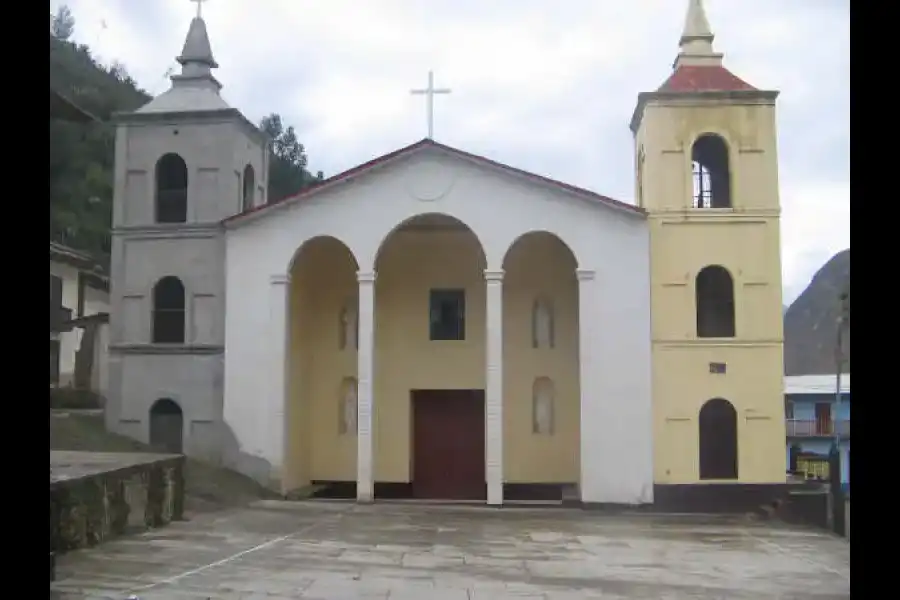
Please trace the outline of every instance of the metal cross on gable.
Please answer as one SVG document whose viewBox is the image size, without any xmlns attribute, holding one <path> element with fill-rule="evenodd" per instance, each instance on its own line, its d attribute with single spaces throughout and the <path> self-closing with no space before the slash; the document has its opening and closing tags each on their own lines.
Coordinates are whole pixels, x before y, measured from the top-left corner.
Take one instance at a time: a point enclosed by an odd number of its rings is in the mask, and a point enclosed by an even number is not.
<svg viewBox="0 0 900 600">
<path fill-rule="evenodd" d="M 197 5 L 197 16 L 198 18 L 202 17 L 202 4 L 208 0 L 190 0 L 191 2 L 195 2 Z"/>
<path fill-rule="evenodd" d="M 426 95 L 426 106 L 428 133 L 428 138 L 433 140 L 434 132 L 434 108 L 433 103 L 434 95 L 439 94 L 451 94 L 450 88 L 434 88 L 434 80 L 433 71 L 428 71 L 428 86 L 424 89 L 417 89 L 411 90 L 411 94 L 416 95 Z"/>
</svg>

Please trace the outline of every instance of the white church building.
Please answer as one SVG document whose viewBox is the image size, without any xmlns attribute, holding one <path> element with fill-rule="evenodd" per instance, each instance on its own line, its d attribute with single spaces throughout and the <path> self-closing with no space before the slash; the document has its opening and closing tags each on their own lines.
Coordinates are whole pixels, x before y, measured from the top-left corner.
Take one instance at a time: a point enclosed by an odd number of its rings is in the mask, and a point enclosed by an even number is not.
<svg viewBox="0 0 900 600">
<path fill-rule="evenodd" d="M 478 500 L 497 505 L 516 499 L 571 497 L 589 503 L 643 504 L 654 500 L 654 427 L 651 356 L 651 246 L 647 210 L 426 139 L 339 174 L 280 202 L 267 199 L 268 139 L 221 96 L 206 26 L 200 16 L 192 21 L 170 89 L 135 112 L 118 116 L 114 213 L 109 428 L 161 447 L 228 465 L 285 494 L 340 489 L 362 501 L 398 496 Z"/>
</svg>

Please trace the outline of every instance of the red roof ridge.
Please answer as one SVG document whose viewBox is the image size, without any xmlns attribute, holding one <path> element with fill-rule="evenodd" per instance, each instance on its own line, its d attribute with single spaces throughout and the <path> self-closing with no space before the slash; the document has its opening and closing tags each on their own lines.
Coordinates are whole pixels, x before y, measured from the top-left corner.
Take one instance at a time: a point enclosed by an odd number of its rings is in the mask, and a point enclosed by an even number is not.
<svg viewBox="0 0 900 600">
<path fill-rule="evenodd" d="M 646 211 L 638 207 L 583 188 L 510 166 L 482 156 L 470 153 L 425 138 L 414 143 L 375 158 L 339 173 L 295 194 L 268 204 L 260 205 L 221 220 L 224 225 L 276 207 L 297 202 L 360 175 L 400 157 L 408 155 L 424 147 L 433 147 L 455 156 L 509 172 L 529 179 L 533 181 L 558 188 L 586 199 L 639 215 L 645 215 Z"/>
<path fill-rule="evenodd" d="M 755 87 L 735 75 L 722 65 L 679 65 L 665 82 L 658 88 L 657 92 L 682 93 L 714 91 L 759 91 Z"/>
</svg>

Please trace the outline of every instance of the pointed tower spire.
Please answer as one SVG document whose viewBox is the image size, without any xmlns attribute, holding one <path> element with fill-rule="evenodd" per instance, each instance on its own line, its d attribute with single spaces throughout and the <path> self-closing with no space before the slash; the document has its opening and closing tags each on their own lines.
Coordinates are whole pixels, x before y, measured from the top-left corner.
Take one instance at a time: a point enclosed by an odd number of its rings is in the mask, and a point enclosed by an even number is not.
<svg viewBox="0 0 900 600">
<path fill-rule="evenodd" d="M 198 3 L 198 13 L 191 21 L 181 53 L 176 59 L 181 66 L 181 73 L 170 76 L 172 85 L 170 89 L 140 108 L 137 112 L 179 112 L 227 109 L 229 105 L 220 97 L 221 83 L 212 75 L 212 70 L 219 67 L 213 56 L 205 22 L 199 10 L 202 0 L 192 0 Z"/>
<path fill-rule="evenodd" d="M 219 67 L 213 56 L 205 22 L 201 15 L 192 19 L 181 53 L 176 59 L 182 66 L 182 73 L 172 77 L 173 87 L 180 85 L 188 85 L 195 87 L 210 85 L 218 92 L 222 86 L 212 75 L 211 70 Z"/>
<path fill-rule="evenodd" d="M 704 8 L 703 0 L 689 0 L 689 4 L 683 32 L 679 42 L 680 51 L 674 65 L 676 69 L 681 66 L 721 66 L 723 55 L 714 52 L 712 43 L 715 37 L 711 30 Z"/>
</svg>

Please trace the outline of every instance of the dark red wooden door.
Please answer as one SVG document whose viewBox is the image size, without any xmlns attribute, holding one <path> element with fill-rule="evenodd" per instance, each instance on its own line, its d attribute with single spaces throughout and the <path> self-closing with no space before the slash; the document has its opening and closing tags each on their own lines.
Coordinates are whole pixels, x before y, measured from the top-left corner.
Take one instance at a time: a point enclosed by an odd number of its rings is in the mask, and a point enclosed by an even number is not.
<svg viewBox="0 0 900 600">
<path fill-rule="evenodd" d="M 486 499 L 485 461 L 484 390 L 420 390 L 412 392 L 413 416 L 413 494 L 419 498 L 444 499 Z"/>
<path fill-rule="evenodd" d="M 831 426 L 831 405 L 827 403 L 815 403 L 816 433 L 820 435 L 829 435 L 832 433 Z"/>
</svg>

